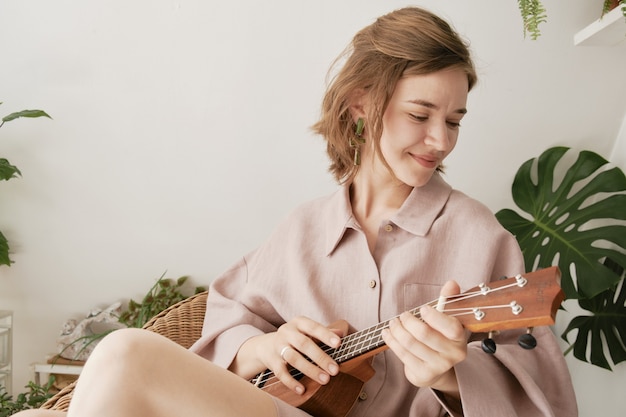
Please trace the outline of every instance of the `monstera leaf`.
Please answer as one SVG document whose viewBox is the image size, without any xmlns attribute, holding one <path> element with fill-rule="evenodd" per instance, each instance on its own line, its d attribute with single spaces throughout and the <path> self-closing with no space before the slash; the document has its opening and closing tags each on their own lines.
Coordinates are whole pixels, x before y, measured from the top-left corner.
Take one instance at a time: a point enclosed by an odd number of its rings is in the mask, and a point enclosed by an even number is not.
<svg viewBox="0 0 626 417">
<path fill-rule="evenodd" d="M 591 151 L 581 151 L 576 160 L 562 175 L 555 176 L 555 167 L 570 148 L 555 147 L 547 150 L 536 159 L 532 159 L 524 163 L 517 172 L 512 188 L 514 202 L 529 216 L 525 218 L 509 208 L 499 211 L 496 216 L 502 225 L 516 236 L 522 250 L 527 268 L 536 269 L 556 265 L 560 268 L 562 275 L 561 285 L 567 298 L 590 298 L 616 285 L 621 280 L 621 275 L 605 265 L 605 260 L 609 259 L 622 267 L 626 266 L 626 227 L 623 222 L 626 218 L 626 178 L 619 168 L 610 166 L 604 158 Z M 533 169 L 536 165 L 536 181 L 533 181 Z M 555 180 L 562 176 L 560 183 Z"/>
<path fill-rule="evenodd" d="M 567 328 L 562 334 L 562 338 L 568 342 L 567 335 L 574 329 L 578 330 L 575 341 L 572 346 L 574 356 L 580 360 L 590 362 L 595 365 L 607 369 L 612 369 L 605 355 L 604 342 L 605 340 L 613 363 L 618 364 L 626 359 L 626 319 L 626 285 L 622 279 L 620 291 L 609 289 L 589 299 L 582 299 L 578 300 L 579 305 L 594 314 L 587 316 L 578 316 L 571 320 Z M 589 360 L 587 360 L 587 351 L 589 351 Z M 586 348 L 590 344 L 590 349 Z"/>
<path fill-rule="evenodd" d="M 566 352 L 573 350 L 575 358 L 606 369 L 612 369 L 604 352 L 609 353 L 614 364 L 626 360 L 626 287 L 623 279 L 626 256 L 626 178 L 620 169 L 610 166 L 606 160 L 597 154 L 589 151 L 581 151 L 574 162 L 568 165 L 564 157 L 570 148 L 556 147 L 547 150 L 538 157 L 525 162 L 517 172 L 512 188 L 514 202 L 528 215 L 523 217 L 509 208 L 495 214 L 501 224 L 516 236 L 522 250 L 527 267 L 533 270 L 554 265 L 559 266 L 562 274 L 561 284 L 568 299 L 578 299 L 579 306 L 591 314 L 573 318 L 561 337 L 566 341 L 571 330 L 578 330 L 576 339 Z"/>
</svg>

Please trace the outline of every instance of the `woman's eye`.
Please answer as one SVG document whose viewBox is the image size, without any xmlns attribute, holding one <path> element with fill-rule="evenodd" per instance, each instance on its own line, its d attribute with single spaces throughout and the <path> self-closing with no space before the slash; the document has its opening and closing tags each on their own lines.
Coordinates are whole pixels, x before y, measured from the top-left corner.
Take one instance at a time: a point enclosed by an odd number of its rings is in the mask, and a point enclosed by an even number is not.
<svg viewBox="0 0 626 417">
<path fill-rule="evenodd" d="M 451 129 L 457 129 L 462 126 L 461 125 L 460 122 L 448 121 L 446 122 Z"/>
<path fill-rule="evenodd" d="M 414 114 L 410 114 L 410 117 L 417 121 L 422 122 L 429 120 L 427 116 L 416 115 Z"/>
</svg>

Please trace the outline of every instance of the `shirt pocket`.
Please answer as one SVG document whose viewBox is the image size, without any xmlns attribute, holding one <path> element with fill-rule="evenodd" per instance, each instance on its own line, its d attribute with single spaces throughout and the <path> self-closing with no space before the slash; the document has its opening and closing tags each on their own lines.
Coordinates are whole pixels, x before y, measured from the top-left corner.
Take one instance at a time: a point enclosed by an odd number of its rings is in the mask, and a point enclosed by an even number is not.
<svg viewBox="0 0 626 417">
<path fill-rule="evenodd" d="M 439 297 L 442 285 L 415 283 L 408 283 L 404 285 L 404 295 L 403 293 L 404 302 L 403 311 L 412 310 L 418 308 L 427 303 L 433 302 L 434 307 Z"/>
</svg>

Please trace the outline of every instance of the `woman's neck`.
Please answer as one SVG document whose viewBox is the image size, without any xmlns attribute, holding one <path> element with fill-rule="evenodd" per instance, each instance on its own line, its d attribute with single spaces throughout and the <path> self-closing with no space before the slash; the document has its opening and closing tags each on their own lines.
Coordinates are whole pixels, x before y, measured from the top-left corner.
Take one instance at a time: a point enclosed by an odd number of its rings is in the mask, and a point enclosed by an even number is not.
<svg viewBox="0 0 626 417">
<path fill-rule="evenodd" d="M 398 211 L 412 190 L 412 187 L 405 184 L 390 176 L 386 178 L 379 175 L 367 175 L 367 172 L 360 171 L 355 177 L 350 187 L 350 198 L 353 214 L 366 235 L 370 252 L 374 251 L 379 229 L 381 222 L 390 218 Z"/>
<path fill-rule="evenodd" d="M 382 220 L 391 217 L 402 205 L 412 190 L 412 187 L 398 182 L 381 184 L 374 184 L 370 182 L 362 182 L 355 178 L 350 188 L 350 198 L 354 215 L 361 218 L 379 217 Z"/>
</svg>

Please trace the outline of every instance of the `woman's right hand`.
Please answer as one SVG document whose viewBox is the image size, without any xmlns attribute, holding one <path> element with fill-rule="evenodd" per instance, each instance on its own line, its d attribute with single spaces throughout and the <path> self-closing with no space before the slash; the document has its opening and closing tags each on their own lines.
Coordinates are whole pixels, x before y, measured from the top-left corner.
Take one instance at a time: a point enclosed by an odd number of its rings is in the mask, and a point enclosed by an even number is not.
<svg viewBox="0 0 626 417">
<path fill-rule="evenodd" d="M 230 370 L 245 378 L 250 379 L 266 369 L 270 369 L 283 384 L 299 394 L 304 393 L 304 386 L 289 374 L 289 365 L 299 370 L 305 375 L 321 384 L 326 384 L 339 370 L 339 365 L 317 344 L 320 342 L 330 347 L 335 348 L 339 347 L 341 339 L 347 332 L 348 326 L 345 321 L 334 323 L 332 329 L 305 317 L 296 317 L 278 328 L 276 332 L 266 334 L 251 338 L 243 344 L 231 366 Z"/>
</svg>

